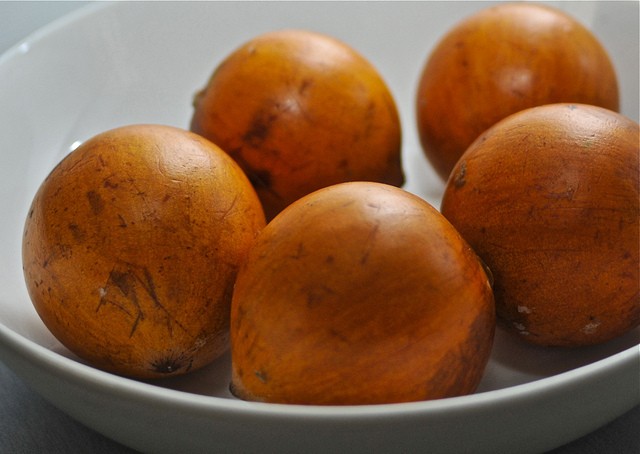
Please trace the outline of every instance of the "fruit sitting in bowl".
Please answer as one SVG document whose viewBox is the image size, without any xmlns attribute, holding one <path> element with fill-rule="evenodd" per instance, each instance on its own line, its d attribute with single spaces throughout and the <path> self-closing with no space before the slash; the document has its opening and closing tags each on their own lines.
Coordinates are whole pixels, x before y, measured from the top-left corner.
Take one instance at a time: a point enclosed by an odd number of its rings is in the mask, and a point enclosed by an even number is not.
<svg viewBox="0 0 640 454">
<path fill-rule="evenodd" d="M 640 274 L 639 249 L 640 239 L 639 148 L 640 130 L 637 123 L 613 111 L 589 105 L 555 104 L 528 109 L 505 118 L 478 138 L 464 154 L 452 172 L 442 202 L 441 210 L 493 272 L 497 312 L 502 324 L 524 341 L 538 345 L 574 347 L 601 343 L 623 334 L 640 324 Z"/>
<path fill-rule="evenodd" d="M 239 398 L 266 402 L 329 405 L 392 403 L 449 397 L 472 393 L 480 381 L 491 351 L 495 324 L 495 311 L 489 278 L 481 261 L 445 218 L 424 200 L 393 186 L 368 182 L 350 182 L 323 188 L 295 202 L 273 219 L 261 233 L 238 275 L 231 311 L 232 390 Z"/>
<path fill-rule="evenodd" d="M 208 364 L 228 349 L 229 317 L 232 291 L 237 270 L 265 221 L 259 201 L 250 183 L 236 163 L 212 143 L 190 132 L 166 126 L 150 125 L 132 125 L 104 132 L 83 143 L 57 165 L 41 185 L 32 203 L 25 226 L 23 241 L 23 268 L 28 291 L 41 319 L 58 340 L 76 355 L 98 368 L 135 378 L 156 378 L 183 374 Z"/>
<path fill-rule="evenodd" d="M 526 108 L 553 103 L 566 102 L 590 104 L 617 111 L 619 104 L 617 77 L 608 53 L 591 31 L 562 11 L 543 5 L 531 3 L 508 3 L 481 10 L 452 28 L 433 49 L 420 76 L 416 97 L 417 123 L 421 141 L 425 154 L 440 176 L 446 181 L 452 169 L 465 150 L 484 131 L 503 118 Z"/>
<path fill-rule="evenodd" d="M 195 96 L 191 130 L 211 140 L 232 156 L 249 176 L 262 202 L 267 218 L 271 219 L 290 203 L 313 191 L 335 183 L 359 180 L 375 181 L 400 186 L 405 182 L 401 162 L 401 133 L 400 120 L 392 94 L 375 67 L 355 50 L 335 38 L 304 30 L 279 30 L 255 37 L 228 55 L 215 70 L 206 86 Z"/>
</svg>

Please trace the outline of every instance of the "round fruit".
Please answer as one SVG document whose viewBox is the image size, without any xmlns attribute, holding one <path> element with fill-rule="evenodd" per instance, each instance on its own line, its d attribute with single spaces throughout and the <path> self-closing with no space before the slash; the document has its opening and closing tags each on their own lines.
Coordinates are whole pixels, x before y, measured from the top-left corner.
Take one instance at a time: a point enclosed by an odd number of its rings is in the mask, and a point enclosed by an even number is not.
<svg viewBox="0 0 640 454">
<path fill-rule="evenodd" d="M 37 312 L 55 337 L 70 350 L 96 367 L 131 377 L 152 378 L 185 373 L 209 363 L 228 348 L 229 315 L 232 290 L 238 267 L 265 221 L 259 201 L 248 180 L 236 163 L 213 144 L 187 131 L 165 126 L 135 125 L 116 129 L 97 135 L 73 151 L 50 173 L 37 192 L 26 220 L 23 242 L 23 267 L 28 290 Z"/>
<path fill-rule="evenodd" d="M 400 189 L 379 183 L 351 182 L 324 188 L 295 202 L 274 219 L 261 233 L 238 275 L 231 312 L 232 390 L 240 399 L 301 404 L 372 404 L 432 399 L 465 394 L 474 391 L 480 380 L 491 350 L 495 325 L 495 312 L 490 284 L 482 264 L 475 254 L 449 223 L 425 201 Z"/>
<path fill-rule="evenodd" d="M 398 113 L 390 91 L 374 67 L 355 51 L 340 41 L 323 35 L 301 30 L 282 30 L 268 33 L 254 38 L 233 52 L 218 66 L 205 88 L 195 96 L 191 130 L 211 140 L 230 154 L 249 176 L 262 202 L 268 219 L 299 198 L 319 188 L 341 182 L 359 180 L 376 181 L 400 186 L 405 182 L 401 164 L 401 131 Z"/>
<path fill-rule="evenodd" d="M 558 104 L 528 109 L 504 119 L 481 136 L 465 153 L 453 171 L 446 187 L 441 210 L 493 272 L 497 312 L 508 328 L 529 342 L 542 345 L 575 346 L 599 343 L 617 336 L 640 324 L 639 269 L 639 146 L 640 132 L 638 124 L 617 113 L 594 106 Z"/>
<path fill-rule="evenodd" d="M 446 180 L 451 170 L 468 146 L 483 132 L 502 118 L 526 108 L 553 103 L 567 102 L 597 105 L 612 110 L 617 110 L 619 105 L 617 78 L 608 54 L 592 33 L 574 19 L 562 12 L 543 5 L 519 3 L 500 5 L 480 11 L 451 29 L 433 50 L 421 74 L 417 91 L 417 123 L 423 150 L 440 176 Z"/>
</svg>

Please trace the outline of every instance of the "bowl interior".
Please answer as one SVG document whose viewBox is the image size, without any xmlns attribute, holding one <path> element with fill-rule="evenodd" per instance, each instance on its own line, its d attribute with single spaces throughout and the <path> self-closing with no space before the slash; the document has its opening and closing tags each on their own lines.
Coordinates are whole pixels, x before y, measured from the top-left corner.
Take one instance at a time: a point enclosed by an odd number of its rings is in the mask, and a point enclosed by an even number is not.
<svg viewBox="0 0 640 454">
<path fill-rule="evenodd" d="M 258 33 L 280 28 L 306 28 L 336 36 L 356 48 L 377 66 L 396 97 L 403 125 L 403 156 L 407 179 L 406 188 L 438 207 L 443 186 L 421 153 L 414 124 L 414 95 L 417 78 L 430 49 L 451 25 L 471 13 L 488 5 L 483 2 L 329 2 L 247 2 L 141 3 L 95 6 L 72 15 L 44 29 L 0 57 L 0 119 L 0 202 L 4 217 L 0 230 L 0 323 L 39 346 L 79 361 L 48 332 L 30 303 L 22 277 L 20 248 L 23 224 L 31 199 L 44 177 L 58 161 L 81 142 L 104 130 L 131 123 L 162 123 L 187 128 L 192 111 L 191 102 L 194 93 L 203 86 L 215 66 L 230 50 Z M 637 345 L 640 331 L 636 330 L 603 345 L 575 350 L 550 350 L 523 345 L 499 331 L 492 356 L 478 392 L 483 392 L 511 387 L 579 368 Z M 637 7 L 632 4 L 577 2 L 550 2 L 574 15 L 593 30 L 610 52 L 620 78 L 623 113 L 638 121 L 638 38 Z M 229 355 L 192 375 L 154 382 L 164 387 L 233 399 L 228 390 Z M 620 29 L 628 30 L 631 35 L 618 33 Z"/>
</svg>

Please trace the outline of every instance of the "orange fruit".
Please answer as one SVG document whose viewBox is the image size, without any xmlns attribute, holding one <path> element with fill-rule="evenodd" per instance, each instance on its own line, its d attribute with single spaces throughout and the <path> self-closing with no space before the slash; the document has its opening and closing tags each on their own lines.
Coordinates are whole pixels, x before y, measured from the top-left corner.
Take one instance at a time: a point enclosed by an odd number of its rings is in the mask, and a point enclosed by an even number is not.
<svg viewBox="0 0 640 454">
<path fill-rule="evenodd" d="M 350 182 L 323 188 L 294 202 L 269 223 L 259 236 L 237 278 L 231 313 L 232 389 L 237 396 L 249 400 L 302 404 L 371 404 L 433 399 L 471 393 L 477 387 L 490 354 L 495 324 L 495 312 L 489 280 L 478 257 L 444 217 L 425 201 L 396 187 L 373 182 Z"/>
<path fill-rule="evenodd" d="M 237 270 L 265 221 L 259 201 L 247 178 L 235 162 L 209 141 L 187 131 L 158 125 L 133 125 L 108 131 L 91 138 L 62 160 L 41 185 L 32 203 L 25 226 L 23 242 L 23 268 L 28 291 L 39 316 L 57 339 L 76 355 L 99 368 L 131 377 L 154 378 L 185 373 L 207 364 L 228 349 L 229 315 L 232 291 Z"/>
<path fill-rule="evenodd" d="M 481 133 L 501 119 L 515 112 L 534 106 L 563 102 L 591 104 L 617 111 L 619 106 L 617 78 L 609 55 L 594 35 L 577 21 L 563 12 L 544 5 L 528 3 L 502 4 L 482 10 L 462 21 L 450 30 L 433 49 L 421 73 L 416 95 L 418 131 L 424 152 L 438 174 L 445 180 L 464 151 Z"/>
<path fill-rule="evenodd" d="M 576 346 L 600 343 L 620 335 L 640 324 L 639 269 L 640 220 L 639 209 L 639 149 L 640 131 L 637 123 L 619 114 L 599 107 L 584 105 L 557 104 L 531 108 L 508 117 L 491 128 L 472 144 L 455 167 L 447 184 L 441 210 L 493 272 L 497 314 L 508 329 L 530 343 L 555 346 Z"/>
<path fill-rule="evenodd" d="M 250 178 L 262 202 L 268 219 L 297 199 L 319 188 L 341 182 L 358 180 L 377 181 L 400 186 L 405 182 L 401 164 L 401 127 L 394 99 L 387 86 L 373 65 L 346 44 L 328 36 L 303 30 L 279 30 L 255 37 L 228 55 L 215 70 L 208 83 L 195 97 L 191 130 L 213 141 L 233 157 Z"/>
</svg>

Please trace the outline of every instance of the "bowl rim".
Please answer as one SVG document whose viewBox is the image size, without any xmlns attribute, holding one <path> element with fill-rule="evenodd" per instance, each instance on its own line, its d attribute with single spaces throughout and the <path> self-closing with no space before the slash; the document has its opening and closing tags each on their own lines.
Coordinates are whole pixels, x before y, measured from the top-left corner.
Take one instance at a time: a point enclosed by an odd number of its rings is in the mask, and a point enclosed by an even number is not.
<svg viewBox="0 0 640 454">
<path fill-rule="evenodd" d="M 74 381 L 81 381 L 95 388 L 138 401 L 163 402 L 203 411 L 212 410 L 239 413 L 315 418 L 369 418 L 432 413 L 473 409 L 489 404 L 494 405 L 507 401 L 557 392 L 579 380 L 609 373 L 613 370 L 640 367 L 640 344 L 632 346 L 610 356 L 564 372 L 525 383 L 498 389 L 479 392 L 470 395 L 414 402 L 364 405 L 305 405 L 253 402 L 217 396 L 205 395 L 163 387 L 152 382 L 144 382 L 110 373 L 79 362 L 47 348 L 23 336 L 0 322 L 0 351 L 6 349 L 55 373 Z M 640 393 L 629 401 L 630 408 L 640 402 Z"/>
</svg>

